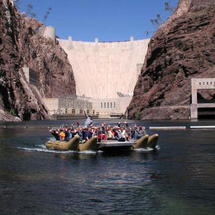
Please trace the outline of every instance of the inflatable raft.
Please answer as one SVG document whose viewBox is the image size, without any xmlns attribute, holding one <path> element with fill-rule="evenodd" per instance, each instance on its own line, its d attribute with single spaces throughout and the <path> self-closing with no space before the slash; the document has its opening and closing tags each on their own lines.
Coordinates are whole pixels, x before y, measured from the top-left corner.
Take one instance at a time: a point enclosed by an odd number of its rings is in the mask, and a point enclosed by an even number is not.
<svg viewBox="0 0 215 215">
<path fill-rule="evenodd" d="M 91 139 L 84 143 L 80 143 L 80 137 L 76 136 L 69 141 L 62 141 L 50 140 L 46 142 L 46 148 L 51 149 L 63 151 L 73 150 L 74 151 L 84 151 L 89 150 L 94 151 L 98 151 L 98 150 L 114 152 L 116 150 L 124 150 L 133 149 L 150 148 L 155 149 L 156 147 L 159 136 L 158 134 L 151 135 L 153 136 L 146 135 L 136 141 L 126 141 L 120 142 L 116 140 L 109 140 L 102 142 L 98 142 L 96 136 L 92 137 Z"/>
<path fill-rule="evenodd" d="M 46 145 L 46 148 L 51 149 L 53 149 L 63 151 L 73 150 L 75 151 L 79 150 L 79 145 L 80 137 L 78 136 L 76 136 L 69 141 L 68 142 L 66 141 L 51 140 L 47 141 L 45 145 Z"/>
</svg>

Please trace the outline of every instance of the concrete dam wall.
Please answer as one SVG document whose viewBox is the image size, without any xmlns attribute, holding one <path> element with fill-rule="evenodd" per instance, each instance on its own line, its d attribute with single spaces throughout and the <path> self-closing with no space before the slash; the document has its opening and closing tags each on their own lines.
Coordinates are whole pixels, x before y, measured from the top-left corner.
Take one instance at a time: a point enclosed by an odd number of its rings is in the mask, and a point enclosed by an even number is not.
<svg viewBox="0 0 215 215">
<path fill-rule="evenodd" d="M 114 99 L 119 97 L 119 95 L 128 97 L 133 95 L 133 91 L 142 67 L 147 50 L 149 41 L 148 39 L 135 41 L 131 37 L 130 41 L 118 42 L 98 42 L 98 38 L 93 42 L 72 41 L 71 37 L 67 40 L 58 39 L 61 46 L 66 52 L 68 54 L 68 58 L 72 66 L 76 83 L 76 91 L 78 96 L 90 97 L 95 100 L 106 99 Z"/>
</svg>

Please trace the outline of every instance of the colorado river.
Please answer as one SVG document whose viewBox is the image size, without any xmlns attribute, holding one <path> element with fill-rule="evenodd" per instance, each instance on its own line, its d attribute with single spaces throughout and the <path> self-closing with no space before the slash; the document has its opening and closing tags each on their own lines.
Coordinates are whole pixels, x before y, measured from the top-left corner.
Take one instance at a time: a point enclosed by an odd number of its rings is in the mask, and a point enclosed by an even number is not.
<svg viewBox="0 0 215 215">
<path fill-rule="evenodd" d="M 159 149 L 155 152 L 133 151 L 125 154 L 113 155 L 92 152 L 84 153 L 48 151 L 44 146 L 45 142 L 51 137 L 46 126 L 50 127 L 73 122 L 49 121 L 29 122 L 2 124 L 13 127 L 0 129 L 0 214 L 125 214 L 170 215 L 175 214 L 192 215 L 215 214 L 215 141 L 215 130 L 195 130 L 189 129 L 181 130 L 157 131 L 146 129 L 148 134 L 159 133 Z M 213 121 L 201 121 L 197 123 L 185 122 L 159 122 L 129 121 L 129 123 L 136 123 L 143 126 L 164 125 L 214 125 Z M 110 124 L 115 124 L 119 121 L 106 121 Z M 100 124 L 100 120 L 94 122 Z"/>
</svg>

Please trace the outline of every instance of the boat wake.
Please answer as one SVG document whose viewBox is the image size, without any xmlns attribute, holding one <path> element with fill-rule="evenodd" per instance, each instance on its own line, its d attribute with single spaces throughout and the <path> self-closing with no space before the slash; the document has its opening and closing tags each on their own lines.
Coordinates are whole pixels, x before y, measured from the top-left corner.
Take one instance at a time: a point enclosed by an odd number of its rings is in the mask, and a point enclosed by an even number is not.
<svg viewBox="0 0 215 215">
<path fill-rule="evenodd" d="M 48 149 L 44 146 L 46 145 L 38 145 L 34 148 L 20 147 L 16 147 L 16 148 L 27 151 L 32 152 L 36 151 L 37 152 L 45 152 L 49 153 L 62 154 L 69 154 L 73 153 L 84 154 L 95 154 L 102 153 L 102 151 L 93 151 L 89 150 L 83 151 L 71 151 L 73 150 L 65 151 L 61 151 Z"/>
<path fill-rule="evenodd" d="M 155 149 L 147 147 L 147 148 L 132 149 L 135 151 L 138 152 L 150 152 L 156 150 L 160 150 L 160 147 L 157 145 L 155 148 Z"/>
<path fill-rule="evenodd" d="M 43 145 L 38 145 L 34 148 L 20 147 L 15 147 L 21 150 L 23 150 L 31 152 L 43 152 L 47 153 L 64 154 L 69 154 L 73 153 L 80 154 L 96 154 L 104 152 L 100 150 L 98 151 L 87 150 L 85 151 L 71 151 L 73 150 L 65 151 L 61 151 L 48 149 Z M 133 151 L 138 152 L 149 152 L 154 151 L 154 149 L 150 148 L 142 148 L 138 149 L 132 149 Z M 158 150 L 161 148 L 158 146 L 156 146 L 155 150 Z"/>
</svg>

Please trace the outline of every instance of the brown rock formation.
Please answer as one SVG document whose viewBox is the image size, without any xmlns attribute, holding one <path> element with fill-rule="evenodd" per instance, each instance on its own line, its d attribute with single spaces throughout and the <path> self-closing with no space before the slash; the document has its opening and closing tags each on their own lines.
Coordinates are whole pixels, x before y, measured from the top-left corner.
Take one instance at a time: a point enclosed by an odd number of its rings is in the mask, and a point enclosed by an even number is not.
<svg viewBox="0 0 215 215">
<path fill-rule="evenodd" d="M 47 112 L 42 101 L 41 96 L 52 97 L 58 97 L 62 96 L 75 95 L 75 83 L 73 73 L 66 54 L 58 44 L 56 40 L 56 46 L 52 40 L 45 39 L 42 35 L 40 31 L 44 26 L 36 20 L 19 13 L 7 0 L 0 0 L 0 120 L 15 120 L 19 118 L 22 120 L 37 119 L 44 119 L 48 117 Z M 39 73 L 39 91 L 33 86 L 28 84 L 25 78 L 22 70 L 23 66 L 27 66 Z"/>
<path fill-rule="evenodd" d="M 133 98 L 128 109 L 129 118 L 152 119 L 189 119 L 189 109 L 191 94 L 191 78 L 215 78 L 215 0 L 180 0 L 177 8 L 172 17 L 170 17 L 166 23 L 160 27 L 150 41 L 148 50 L 142 71 L 135 88 Z M 204 92 L 201 96 L 207 99 L 214 99 L 215 93 L 209 94 Z"/>
</svg>

